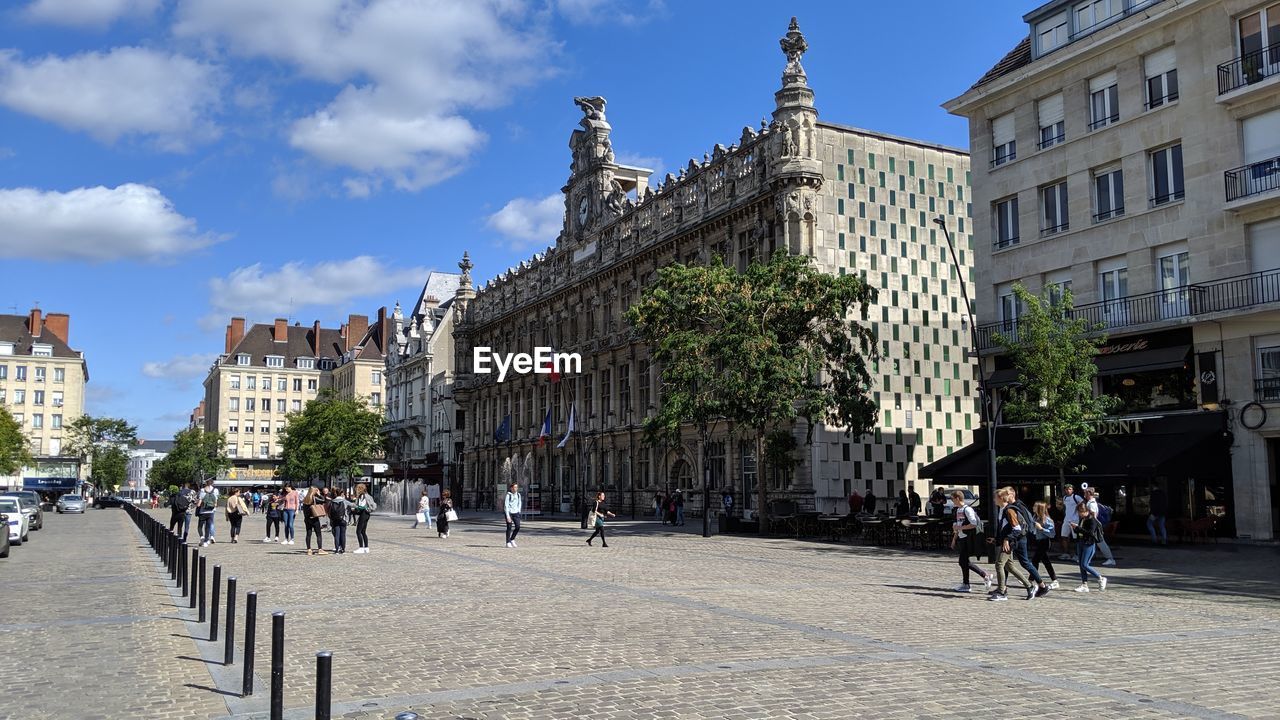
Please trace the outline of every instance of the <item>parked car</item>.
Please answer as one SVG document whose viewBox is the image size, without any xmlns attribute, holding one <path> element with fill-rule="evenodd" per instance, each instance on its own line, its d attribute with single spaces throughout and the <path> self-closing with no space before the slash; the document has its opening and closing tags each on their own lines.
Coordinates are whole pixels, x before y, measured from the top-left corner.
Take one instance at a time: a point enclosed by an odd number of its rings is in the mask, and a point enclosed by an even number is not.
<svg viewBox="0 0 1280 720">
<path fill-rule="evenodd" d="M 94 503 L 95 507 L 100 508 L 116 507 L 116 508 L 120 507 L 129 502 L 121 497 L 106 495 L 108 496 L 100 496 L 95 498 Z"/>
<path fill-rule="evenodd" d="M 56 504 L 56 513 L 73 512 L 84 513 L 86 509 L 86 501 L 82 496 L 73 494 L 61 495 Z"/>
<path fill-rule="evenodd" d="M 4 516 L 8 531 L 7 536 L 11 545 L 18 546 L 28 539 L 29 529 L 28 515 L 22 511 L 21 505 L 17 499 L 6 497 L 0 497 L 0 516 Z"/>
<path fill-rule="evenodd" d="M 5 558 L 9 557 L 10 549 L 10 544 L 7 519 L 6 515 L 0 514 L 0 525 L 5 529 L 0 534 L 0 558 Z"/>
<path fill-rule="evenodd" d="M 40 506 L 39 497 L 34 492 L 26 491 L 4 492 L 0 497 L 5 497 L 13 499 L 18 502 L 22 512 L 28 517 L 28 523 L 30 530 L 35 531 L 43 528 L 43 511 Z"/>
<path fill-rule="evenodd" d="M 947 500 L 943 509 L 944 515 L 949 517 L 954 515 L 954 511 L 956 507 L 955 503 L 951 496 L 953 492 L 958 491 L 964 495 L 964 505 L 977 509 L 979 506 L 980 498 L 967 488 L 950 488 L 943 491 Z"/>
</svg>

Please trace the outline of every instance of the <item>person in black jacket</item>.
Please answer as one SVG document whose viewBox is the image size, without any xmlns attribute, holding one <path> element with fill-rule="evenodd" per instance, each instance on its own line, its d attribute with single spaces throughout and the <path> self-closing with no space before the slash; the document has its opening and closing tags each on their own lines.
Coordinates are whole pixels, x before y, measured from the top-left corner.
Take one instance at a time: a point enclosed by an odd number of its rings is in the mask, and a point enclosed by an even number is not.
<svg viewBox="0 0 1280 720">
<path fill-rule="evenodd" d="M 876 508 L 876 501 L 877 499 L 872 489 L 868 489 L 865 497 L 863 506 L 864 510 L 867 514 L 874 515 Z"/>
<path fill-rule="evenodd" d="M 1084 593 L 1090 592 L 1087 579 L 1091 576 L 1099 582 L 1099 591 L 1105 591 L 1108 581 L 1090 566 L 1093 557 L 1098 543 L 1102 537 L 1103 528 L 1087 503 L 1081 503 L 1079 509 L 1079 522 L 1073 524 L 1076 539 L 1079 564 L 1082 582 L 1074 591 Z"/>
<path fill-rule="evenodd" d="M 922 498 L 912 487 L 909 493 L 909 502 L 910 514 L 915 515 L 920 515 L 923 509 Z"/>
</svg>

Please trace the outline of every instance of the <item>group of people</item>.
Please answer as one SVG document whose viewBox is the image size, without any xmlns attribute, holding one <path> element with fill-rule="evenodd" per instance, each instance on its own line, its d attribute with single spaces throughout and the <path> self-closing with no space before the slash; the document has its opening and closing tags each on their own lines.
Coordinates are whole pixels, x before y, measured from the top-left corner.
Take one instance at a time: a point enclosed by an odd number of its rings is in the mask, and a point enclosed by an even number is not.
<svg viewBox="0 0 1280 720">
<path fill-rule="evenodd" d="M 297 515 L 301 512 L 306 532 L 305 542 L 308 555 L 328 555 L 324 548 L 324 529 L 330 530 L 334 552 L 346 553 L 346 530 L 349 524 L 355 524 L 358 545 L 353 554 L 365 554 L 369 552 L 367 529 L 370 516 L 377 508 L 376 502 L 364 483 L 357 484 L 353 490 L 343 490 L 333 487 L 310 487 L 304 492 L 286 482 L 278 492 L 248 493 L 239 488 L 229 488 L 223 510 L 229 525 L 230 543 L 237 543 L 242 531 L 244 517 L 254 513 L 259 504 L 266 518 L 266 534 L 262 542 L 295 545 L 295 523 Z M 187 542 L 192 514 L 197 518 L 197 533 L 202 548 L 215 543 L 216 522 L 220 492 L 210 477 L 198 491 L 189 483 L 169 498 L 171 513 L 169 530 L 180 534 L 183 543 Z"/>
<path fill-rule="evenodd" d="M 457 518 L 450 491 L 446 489 L 442 491 L 439 505 L 434 519 L 438 537 L 446 540 L 449 536 L 449 522 Z M 432 528 L 433 521 L 430 497 L 427 490 L 423 488 L 418 505 L 418 509 L 412 529 L 416 529 L 421 524 L 425 523 L 428 529 Z"/>
<path fill-rule="evenodd" d="M 967 593 L 971 591 L 971 572 L 982 578 L 991 601 L 1007 601 L 1008 576 L 1016 578 L 1026 592 L 1026 600 L 1034 600 L 1059 587 L 1056 570 L 1051 559 L 1052 546 L 1056 537 L 1063 552 L 1059 560 L 1074 561 L 1078 566 L 1082 582 L 1074 591 L 1082 593 L 1090 592 L 1090 580 L 1095 581 L 1100 592 L 1106 589 L 1109 580 L 1091 566 L 1095 557 L 1101 551 L 1105 566 L 1116 566 L 1105 538 L 1105 521 L 1099 517 L 1100 507 L 1090 488 L 1077 495 L 1072 485 L 1066 485 L 1062 499 L 1057 502 L 1057 512 L 1052 512 L 1047 502 L 1036 502 L 1030 509 L 1018 499 L 1013 487 L 1004 487 L 997 492 L 996 503 L 999 512 L 996 527 L 987 532 L 986 544 L 996 546 L 994 589 L 991 575 L 972 560 L 984 550 L 977 540 L 986 530 L 975 509 L 965 504 L 963 491 L 953 491 L 954 514 L 951 547 L 959 552 L 958 560 L 962 573 L 962 582 L 954 590 Z M 1037 569 L 1042 565 L 1050 578 L 1046 581 Z M 1068 552 L 1073 539 L 1075 543 L 1075 553 Z"/>
<path fill-rule="evenodd" d="M 684 507 L 685 501 L 682 491 L 677 490 L 669 494 L 659 491 L 655 493 L 652 507 L 656 518 L 660 519 L 663 525 L 684 525 Z"/>
</svg>

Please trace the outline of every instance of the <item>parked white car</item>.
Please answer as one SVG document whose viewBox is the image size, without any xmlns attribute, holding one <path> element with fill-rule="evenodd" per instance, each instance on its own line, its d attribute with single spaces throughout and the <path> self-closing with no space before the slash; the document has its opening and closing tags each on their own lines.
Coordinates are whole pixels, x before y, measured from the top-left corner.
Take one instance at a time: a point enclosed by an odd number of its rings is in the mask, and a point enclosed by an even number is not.
<svg viewBox="0 0 1280 720">
<path fill-rule="evenodd" d="M 33 499 L 26 493 L 18 492 L 0 494 L 0 499 L 8 499 L 17 502 L 22 512 L 26 517 L 29 530 L 34 531 L 42 529 L 43 525 L 43 514 L 38 497 Z"/>
<path fill-rule="evenodd" d="M 4 516 L 8 532 L 8 537 L 11 545 L 18 546 L 28 539 L 29 529 L 29 522 L 28 515 L 24 513 L 18 501 L 12 498 L 0 497 L 0 515 Z"/>
</svg>

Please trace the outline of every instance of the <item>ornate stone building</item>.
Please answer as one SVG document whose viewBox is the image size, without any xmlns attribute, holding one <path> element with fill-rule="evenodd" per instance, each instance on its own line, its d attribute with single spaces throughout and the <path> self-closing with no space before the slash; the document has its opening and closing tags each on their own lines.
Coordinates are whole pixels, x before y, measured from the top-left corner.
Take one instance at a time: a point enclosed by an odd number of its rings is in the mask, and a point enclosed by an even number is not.
<svg viewBox="0 0 1280 720">
<path fill-rule="evenodd" d="M 701 488 L 698 448 L 692 429 L 680 447 L 647 448 L 641 441 L 640 424 L 660 403 L 660 374 L 622 316 L 664 265 L 724 259 L 740 269 L 777 251 L 808 255 L 827 273 L 862 273 L 881 293 L 872 313 L 883 356 L 875 370 L 883 423 L 867 436 L 847 438 L 840 428 L 817 427 L 810 445 L 802 421 L 790 429 L 796 441 L 792 468 L 776 467 L 766 480 L 771 498 L 793 498 L 803 507 L 843 511 L 851 488 L 886 496 L 915 482 L 917 467 L 963 445 L 974 422 L 973 364 L 963 351 L 968 338 L 958 282 L 971 282 L 968 215 L 969 156 L 964 151 L 820 121 L 801 59 L 808 46 L 794 19 L 781 43 L 786 62 L 771 121 L 744 128 L 734 144 L 720 145 L 651 189 L 647 170 L 616 163 L 603 98 L 575 98 L 585 115 L 571 137 L 572 171 L 565 187 L 565 226 L 553 247 L 488 282 L 470 299 L 470 264 L 464 260 L 463 290 L 455 301 L 456 395 L 465 423 L 464 501 L 489 505 L 510 479 L 519 479 L 531 492 L 526 506 L 538 511 L 569 512 L 581 493 L 604 488 L 623 512 L 647 512 L 656 490 Z M 755 508 L 756 465 L 750 440 L 722 424 L 706 452 L 716 504 L 731 496 L 735 513 Z M 481 345 L 499 352 L 530 352 L 539 345 L 582 354 L 581 374 L 517 376 L 499 384 L 495 375 L 472 373 L 472 348 Z M 933 219 L 942 215 L 958 239 L 964 278 L 957 278 Z M 552 432 L 545 444 L 538 441 L 548 413 Z M 689 493 L 689 510 L 698 511 L 701 493 Z M 567 432 L 571 413 L 575 429 L 560 449 Z"/>
</svg>

